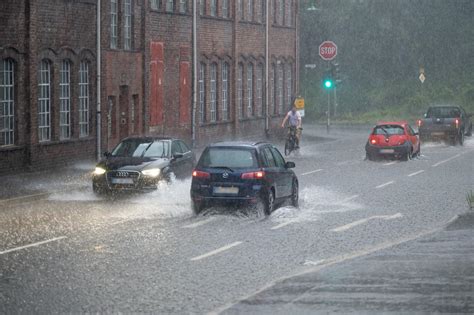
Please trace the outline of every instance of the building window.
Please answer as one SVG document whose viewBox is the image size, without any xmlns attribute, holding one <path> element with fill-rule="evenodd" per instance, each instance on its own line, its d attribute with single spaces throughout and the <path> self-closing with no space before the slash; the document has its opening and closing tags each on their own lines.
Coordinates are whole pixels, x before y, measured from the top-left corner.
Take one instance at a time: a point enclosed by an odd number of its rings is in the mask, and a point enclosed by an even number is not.
<svg viewBox="0 0 474 315">
<path fill-rule="evenodd" d="M 258 116 L 264 115 L 263 114 L 263 65 L 259 64 L 257 68 L 257 72 L 256 75 L 257 79 L 256 86 L 256 112 Z"/>
<path fill-rule="evenodd" d="M 40 142 L 45 141 L 51 140 L 51 91 L 50 87 L 51 81 L 51 66 L 50 61 L 44 60 L 40 62 L 39 73 L 39 81 L 38 110 L 38 134 Z"/>
<path fill-rule="evenodd" d="M 60 139 L 69 139 L 71 135 L 70 117 L 71 103 L 70 96 L 71 98 L 70 89 L 70 74 L 71 64 L 69 60 L 64 60 L 61 65 L 60 74 L 60 98 L 59 96 L 60 104 L 59 118 L 60 134 Z"/>
<path fill-rule="evenodd" d="M 211 0 L 210 15 L 213 16 L 217 16 L 217 0 Z"/>
<path fill-rule="evenodd" d="M 260 12 L 261 16 L 261 22 L 265 22 L 266 20 L 266 0 L 261 0 Z"/>
<path fill-rule="evenodd" d="M 132 32 L 132 13 L 131 0 L 124 0 L 124 34 L 124 49 L 126 50 L 130 50 L 132 46 L 131 34 Z"/>
<path fill-rule="evenodd" d="M 222 0 L 222 17 L 224 18 L 228 18 L 229 16 L 229 1 L 227 0 Z"/>
<path fill-rule="evenodd" d="M 287 26 L 292 26 L 292 8 L 293 4 L 291 0 L 289 2 L 289 4 L 287 10 L 287 16 L 286 23 L 287 21 Z"/>
<path fill-rule="evenodd" d="M 254 3 L 253 0 L 247 0 L 248 2 L 248 20 L 251 21 L 253 20 L 254 7 Z"/>
<path fill-rule="evenodd" d="M 278 113 L 283 113 L 284 101 L 284 96 L 283 98 L 284 90 L 283 92 L 284 87 L 283 80 L 284 79 L 283 76 L 284 76 L 282 64 L 278 65 L 278 78 L 277 95 L 278 109 Z"/>
<path fill-rule="evenodd" d="M 165 8 L 167 12 L 173 12 L 174 8 L 174 0 L 166 0 L 166 6 Z"/>
<path fill-rule="evenodd" d="M 229 74 L 229 67 L 228 63 L 224 62 L 222 66 L 222 119 L 224 120 L 228 120 L 229 118 L 229 80 L 228 82 Z"/>
<path fill-rule="evenodd" d="M 237 0 L 237 17 L 240 19 L 242 19 L 243 13 L 243 0 Z"/>
<path fill-rule="evenodd" d="M 179 12 L 182 13 L 186 13 L 187 11 L 187 1 L 189 0 L 180 0 L 179 5 Z"/>
<path fill-rule="evenodd" d="M 158 10 L 160 5 L 161 0 L 150 0 L 150 3 L 151 9 L 156 10 Z"/>
<path fill-rule="evenodd" d="M 205 86 L 205 69 L 206 65 L 203 63 L 200 64 L 199 73 L 198 83 L 199 95 L 199 119 L 200 123 L 204 123 L 205 121 L 206 113 L 206 109 L 205 104 L 206 100 L 205 93 L 206 93 Z"/>
<path fill-rule="evenodd" d="M 117 24 L 118 16 L 118 7 L 117 0 L 111 0 L 110 17 L 110 46 L 113 50 L 117 48 L 118 28 L 118 22 Z"/>
<path fill-rule="evenodd" d="M 278 0 L 278 24 L 283 24 L 284 16 L 284 0 Z"/>
<path fill-rule="evenodd" d="M 292 69 L 290 64 L 289 66 L 286 74 L 287 92 L 287 102 L 288 108 L 291 108 L 292 104 Z"/>
<path fill-rule="evenodd" d="M 89 135 L 89 66 L 87 62 L 83 61 L 80 63 L 79 76 L 79 137 L 85 137 Z"/>
<path fill-rule="evenodd" d="M 275 66 L 276 65 L 272 64 L 272 68 L 270 76 L 270 81 L 271 79 L 270 86 L 270 105 L 272 109 L 272 111 L 274 115 L 278 114 L 277 107 L 275 103 L 275 96 L 276 88 L 275 90 L 276 75 L 276 71 Z"/>
<path fill-rule="evenodd" d="M 205 13 L 205 0 L 199 0 L 199 11 L 200 15 L 204 15 Z"/>
<path fill-rule="evenodd" d="M 3 59 L 0 65 L 0 146 L 14 145 L 14 130 L 15 111 L 14 104 L 14 61 L 11 59 Z"/>
<path fill-rule="evenodd" d="M 217 120 L 217 65 L 218 64 L 214 63 L 211 65 L 210 76 L 210 121 L 212 122 L 216 122 Z"/>
<path fill-rule="evenodd" d="M 253 115 L 253 64 L 249 64 L 248 66 L 247 73 L 247 117 L 252 117 Z"/>
<path fill-rule="evenodd" d="M 239 114 L 239 118 L 243 118 L 244 117 L 243 112 L 243 65 L 239 63 L 238 67 L 237 78 L 237 97 L 236 95 L 237 101 L 237 106 Z"/>
</svg>

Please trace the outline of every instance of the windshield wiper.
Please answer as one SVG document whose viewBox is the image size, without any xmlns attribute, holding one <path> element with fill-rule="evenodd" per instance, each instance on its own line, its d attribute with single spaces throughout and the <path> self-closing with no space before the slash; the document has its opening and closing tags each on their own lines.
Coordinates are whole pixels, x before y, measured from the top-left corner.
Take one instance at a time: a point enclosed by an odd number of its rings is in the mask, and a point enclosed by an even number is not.
<svg viewBox="0 0 474 315">
<path fill-rule="evenodd" d="M 153 143 L 152 141 L 148 146 L 147 144 L 147 146 L 144 150 L 141 155 L 141 157 L 145 157 L 144 156 L 147 151 L 151 146 Z"/>
<path fill-rule="evenodd" d="M 223 169 L 230 170 L 228 171 L 234 172 L 234 170 L 229 167 L 225 166 L 208 166 L 214 168 Z"/>
</svg>

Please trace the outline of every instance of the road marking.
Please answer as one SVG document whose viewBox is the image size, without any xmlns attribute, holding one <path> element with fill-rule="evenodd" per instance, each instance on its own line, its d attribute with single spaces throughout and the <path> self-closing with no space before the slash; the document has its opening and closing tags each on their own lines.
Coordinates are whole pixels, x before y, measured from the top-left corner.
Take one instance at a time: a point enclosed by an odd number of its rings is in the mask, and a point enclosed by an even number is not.
<svg viewBox="0 0 474 315">
<path fill-rule="evenodd" d="M 197 261 L 222 252 L 230 249 L 243 243 L 239 241 L 233 243 L 222 247 L 199 256 L 194 257 L 189 260 L 193 261 Z"/>
<path fill-rule="evenodd" d="M 436 167 L 440 165 L 450 161 L 461 156 L 461 154 L 457 154 L 457 155 L 451 157 L 445 160 L 439 162 L 432 165 L 432 167 Z"/>
<path fill-rule="evenodd" d="M 374 219 L 378 219 L 389 220 L 403 217 L 404 216 L 400 213 L 396 213 L 398 214 L 390 215 L 384 215 L 374 216 L 367 218 L 359 220 L 353 222 L 336 228 L 331 231 L 335 232 L 340 232 L 348 230 L 354 227 L 365 223 L 369 221 Z"/>
<path fill-rule="evenodd" d="M 359 195 L 354 195 L 352 196 L 342 200 L 340 203 L 345 203 L 355 199 L 359 197 Z"/>
<path fill-rule="evenodd" d="M 286 226 L 290 224 L 295 223 L 295 221 L 293 220 L 289 220 L 291 221 L 284 222 L 275 226 L 271 227 L 271 230 L 276 230 Z"/>
<path fill-rule="evenodd" d="M 315 266 L 320 265 L 326 261 L 325 259 L 323 259 L 316 261 L 312 261 L 308 260 L 303 263 L 303 265 L 310 266 Z"/>
<path fill-rule="evenodd" d="M 216 220 L 216 217 L 209 217 L 209 218 L 196 222 L 183 226 L 181 227 L 184 228 L 195 228 L 206 224 Z"/>
<path fill-rule="evenodd" d="M 3 251 L 0 251 L 0 255 L 2 255 L 8 253 L 17 251 L 28 248 L 33 247 L 39 246 L 44 244 L 52 242 L 61 240 L 67 238 L 66 236 L 60 236 L 62 237 L 58 237 L 43 241 L 23 246 L 18 247 Z"/>
<path fill-rule="evenodd" d="M 303 176 L 308 175 L 322 171 L 324 169 L 316 169 L 318 170 L 309 171 L 311 172 L 302 173 L 300 176 Z"/>
<path fill-rule="evenodd" d="M 382 165 L 387 166 L 393 165 L 399 163 L 399 161 L 395 161 L 391 162 L 385 163 Z"/>
<path fill-rule="evenodd" d="M 424 172 L 426 172 L 424 170 L 420 170 L 420 171 L 415 172 L 408 175 L 408 177 L 410 177 L 415 176 Z"/>
<path fill-rule="evenodd" d="M 377 189 L 379 189 L 392 184 L 396 181 L 390 181 L 388 182 L 375 187 Z"/>
</svg>

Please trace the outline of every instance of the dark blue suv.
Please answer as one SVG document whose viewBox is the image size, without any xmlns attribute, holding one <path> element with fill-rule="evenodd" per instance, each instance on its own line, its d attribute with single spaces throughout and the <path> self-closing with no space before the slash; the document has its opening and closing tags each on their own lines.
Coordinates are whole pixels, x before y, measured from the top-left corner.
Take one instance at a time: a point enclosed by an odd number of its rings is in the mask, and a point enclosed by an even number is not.
<svg viewBox="0 0 474 315">
<path fill-rule="evenodd" d="M 266 214 L 270 214 L 274 209 L 275 205 L 290 199 L 293 206 L 298 207 L 298 178 L 291 169 L 295 167 L 294 162 L 286 162 L 281 154 L 273 145 L 263 142 L 254 143 L 236 142 L 220 142 L 208 146 L 203 152 L 197 165 L 192 174 L 191 197 L 193 205 L 193 209 L 196 214 L 215 203 L 242 203 L 249 204 L 262 202 Z"/>
</svg>

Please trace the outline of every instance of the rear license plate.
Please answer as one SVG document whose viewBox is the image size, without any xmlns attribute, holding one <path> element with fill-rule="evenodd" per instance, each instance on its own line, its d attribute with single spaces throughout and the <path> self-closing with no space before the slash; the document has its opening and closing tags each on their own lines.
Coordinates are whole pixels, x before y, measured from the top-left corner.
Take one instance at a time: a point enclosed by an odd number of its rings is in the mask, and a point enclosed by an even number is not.
<svg viewBox="0 0 474 315">
<path fill-rule="evenodd" d="M 380 153 L 385 154 L 389 154 L 394 153 L 394 149 L 382 149 L 381 148 Z"/>
<path fill-rule="evenodd" d="M 218 186 L 213 188 L 213 192 L 216 194 L 230 194 L 237 195 L 239 192 L 239 188 L 237 187 L 222 187 Z"/>
<path fill-rule="evenodd" d="M 134 183 L 132 178 L 112 178 L 111 181 L 114 184 L 132 184 Z"/>
<path fill-rule="evenodd" d="M 431 135 L 434 136 L 443 136 L 446 134 L 443 132 L 432 132 Z"/>
</svg>

